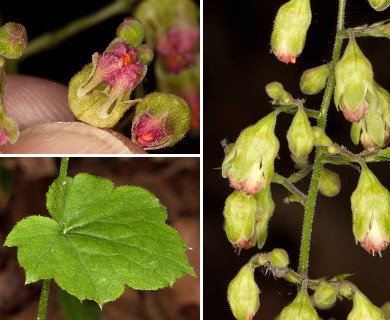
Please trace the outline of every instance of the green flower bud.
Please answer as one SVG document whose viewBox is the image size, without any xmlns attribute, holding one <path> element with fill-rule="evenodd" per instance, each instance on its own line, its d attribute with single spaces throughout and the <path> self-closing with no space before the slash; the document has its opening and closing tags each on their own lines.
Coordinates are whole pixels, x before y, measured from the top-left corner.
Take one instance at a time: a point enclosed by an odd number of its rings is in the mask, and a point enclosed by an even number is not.
<svg viewBox="0 0 390 320">
<path fill-rule="evenodd" d="M 341 188 L 341 181 L 339 175 L 335 173 L 330 170 L 324 168 L 321 174 L 319 185 L 319 191 L 325 196 L 329 197 L 333 197 L 337 195 L 340 192 Z"/>
<path fill-rule="evenodd" d="M 296 59 L 301 53 L 305 44 L 306 36 L 311 20 L 312 15 L 309 0 L 291 0 L 281 6 L 278 11 L 275 19 L 273 31 L 271 37 L 271 44 L 272 50 L 279 60 L 285 63 L 295 63 Z"/>
<path fill-rule="evenodd" d="M 273 99 L 272 104 L 283 105 L 288 105 L 292 103 L 293 99 L 293 98 L 283 87 L 281 83 L 277 82 L 273 82 L 266 85 L 266 92 L 269 97 Z"/>
<path fill-rule="evenodd" d="M 337 294 L 336 290 L 334 286 L 328 283 L 321 283 L 317 288 L 313 296 L 314 303 L 317 308 L 322 309 L 327 309 L 331 308 L 335 304 L 337 296 Z"/>
<path fill-rule="evenodd" d="M 386 9 L 390 6 L 390 0 L 370 0 L 368 1 L 372 8 L 373 8 L 377 11 L 382 11 Z"/>
<path fill-rule="evenodd" d="M 279 149 L 279 142 L 274 132 L 276 121 L 276 113 L 271 113 L 260 120 L 255 124 L 244 129 L 239 136 L 234 145 L 233 149 L 225 158 L 222 164 L 222 175 L 224 178 L 228 177 L 230 182 L 230 186 L 237 190 L 241 189 L 247 194 L 255 194 L 261 189 L 266 187 L 270 182 L 274 173 L 274 162 Z"/>
<path fill-rule="evenodd" d="M 270 185 L 269 185 L 254 195 L 257 202 L 256 219 L 256 223 L 255 232 L 252 241 L 254 246 L 257 242 L 257 246 L 260 250 L 264 246 L 268 233 L 268 224 L 271 217 L 273 213 L 275 208 L 275 204 L 272 198 Z"/>
<path fill-rule="evenodd" d="M 278 320 L 314 320 L 319 319 L 318 315 L 312 304 L 312 302 L 306 290 L 302 289 L 298 294 L 291 304 L 284 308 L 279 316 Z"/>
<path fill-rule="evenodd" d="M 314 138 L 314 145 L 317 146 L 321 146 L 328 147 L 333 146 L 333 142 L 332 141 L 325 133 L 322 128 L 315 126 L 313 126 L 312 129 L 313 134 Z"/>
<path fill-rule="evenodd" d="M 339 288 L 339 294 L 343 297 L 347 297 L 345 298 L 352 299 L 353 297 L 353 295 L 355 291 L 354 287 L 349 283 L 347 282 L 342 282 Z"/>
<path fill-rule="evenodd" d="M 348 314 L 347 320 L 385 320 L 384 314 L 381 310 L 370 302 L 363 294 L 363 293 L 356 289 L 354 293 L 353 300 L 353 307 L 352 311 Z"/>
<path fill-rule="evenodd" d="M 229 241 L 233 244 L 234 248 L 241 249 L 247 249 L 252 247 L 250 240 L 253 235 L 255 228 L 255 217 L 257 204 L 253 195 L 247 195 L 240 190 L 232 192 L 225 202 L 224 212 L 225 224 L 224 228 Z"/>
<path fill-rule="evenodd" d="M 268 254 L 264 253 L 260 253 L 259 255 L 258 253 L 257 263 L 262 266 L 267 265 L 269 263 Z"/>
<path fill-rule="evenodd" d="M 306 70 L 302 75 L 300 81 L 300 88 L 303 93 L 310 95 L 314 95 L 318 93 L 324 89 L 326 85 L 327 80 L 329 71 L 329 66 L 326 64 L 320 66 Z"/>
<path fill-rule="evenodd" d="M 243 266 L 236 276 L 233 278 L 228 287 L 228 301 L 233 314 L 236 319 L 241 320 L 252 320 L 254 316 L 258 310 L 260 305 L 260 299 L 259 297 L 260 291 L 255 281 L 254 276 L 254 268 L 250 264 L 246 264 L 248 265 Z"/>
<path fill-rule="evenodd" d="M 137 47 L 143 42 L 144 38 L 144 32 L 143 25 L 136 19 L 129 17 L 130 18 L 125 18 L 121 24 L 117 27 L 116 33 L 117 37 L 119 37 L 126 38 L 129 42 L 132 47 Z"/>
<path fill-rule="evenodd" d="M 173 146 L 183 138 L 188 131 L 190 126 L 191 111 L 186 101 L 181 97 L 171 94 L 156 92 L 144 97 L 141 103 L 137 104 L 132 125 L 132 140 L 146 150 L 156 149 Z"/>
<path fill-rule="evenodd" d="M 142 45 L 139 45 L 137 49 L 138 49 L 137 59 L 141 61 L 145 64 L 147 65 L 151 63 L 154 57 L 154 53 L 149 46 L 145 44 L 140 44 Z"/>
<path fill-rule="evenodd" d="M 312 128 L 310 124 L 309 120 L 303 107 L 298 107 L 298 111 L 295 115 L 287 133 L 287 137 L 289 148 L 293 155 L 300 157 L 302 158 L 302 162 L 305 163 L 307 162 L 307 157 L 310 153 L 314 145 L 314 138 Z M 293 158 L 293 160 L 297 161 L 297 157 Z"/>
<path fill-rule="evenodd" d="M 16 59 L 20 57 L 23 53 L 27 46 L 27 34 L 25 29 L 23 25 L 17 23 L 9 22 L 0 27 L 0 55 L 8 59 Z"/>
<path fill-rule="evenodd" d="M 289 259 L 288 254 L 284 249 L 280 249 L 279 248 L 275 249 L 268 254 L 269 261 L 272 266 L 279 268 L 287 268 L 289 263 Z"/>
<path fill-rule="evenodd" d="M 376 108 L 377 100 L 375 85 L 373 78 L 373 72 L 371 63 L 364 55 L 358 46 L 352 33 L 350 36 L 349 42 L 342 57 L 336 66 L 335 74 L 336 76 L 336 83 L 334 95 L 334 100 L 337 107 L 342 110 L 345 118 L 351 122 L 356 122 L 361 120 L 367 112 L 370 107 Z"/>
<path fill-rule="evenodd" d="M 351 197 L 351 206 L 353 217 L 353 231 L 356 241 L 359 241 L 365 250 L 374 254 L 385 249 L 390 241 L 390 193 L 378 180 L 374 174 L 366 167 L 362 167 L 362 171 L 356 188 Z"/>
</svg>

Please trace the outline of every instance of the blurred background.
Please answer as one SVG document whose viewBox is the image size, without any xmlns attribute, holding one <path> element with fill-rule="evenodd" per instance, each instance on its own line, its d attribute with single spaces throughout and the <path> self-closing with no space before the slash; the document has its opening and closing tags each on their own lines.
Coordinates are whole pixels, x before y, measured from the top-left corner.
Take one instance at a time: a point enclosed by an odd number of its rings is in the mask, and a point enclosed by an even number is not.
<svg viewBox="0 0 390 320">
<path fill-rule="evenodd" d="M 19 63 L 18 73 L 46 78 L 67 85 L 71 78 L 87 64 L 91 62 L 91 55 L 96 52 L 102 53 L 115 37 L 116 29 L 124 18 L 131 16 L 132 10 L 139 1 L 125 13 L 116 15 L 93 27 L 81 32 L 51 49 L 29 57 Z M 75 0 L 48 2 L 44 4 L 37 4 L 26 0 L 21 4 L 16 5 L 13 1 L 1 1 L 0 8 L 0 24 L 11 22 L 21 23 L 26 29 L 29 41 L 47 32 L 54 31 L 76 19 L 92 13 L 105 7 L 114 2 L 110 0 L 82 1 Z M 198 154 L 200 150 L 200 143 L 199 130 L 192 130 L 183 140 L 173 147 L 148 152 L 154 154 Z M 145 92 L 150 93 L 156 90 L 156 85 L 153 73 L 153 62 L 149 67 L 147 75 L 143 81 Z M 123 118 L 117 126 L 117 130 L 127 136 L 131 136 L 131 123 Z M 131 108 L 126 115 L 132 119 L 133 115 Z M 193 1 L 199 5 L 199 0 Z"/>
<path fill-rule="evenodd" d="M 338 0 L 311 0 L 313 16 L 304 51 L 295 64 L 282 64 L 270 51 L 270 37 L 276 12 L 285 1 L 267 1 L 245 0 L 235 1 L 209 0 L 204 2 L 204 205 L 204 320 L 233 319 L 227 301 L 227 286 L 242 266 L 258 251 L 254 249 L 244 251 L 238 256 L 229 243 L 223 230 L 223 209 L 225 200 L 232 191 L 227 180 L 222 178 L 220 169 L 224 156 L 221 140 L 235 141 L 241 131 L 273 110 L 264 89 L 267 83 L 278 80 L 296 98 L 306 99 L 306 107 L 319 109 L 322 94 L 306 97 L 299 90 L 299 79 L 304 70 L 325 63 L 331 59 L 336 23 Z M 354 274 L 350 279 L 379 307 L 390 300 L 390 248 L 383 252 L 383 257 L 373 257 L 355 243 L 351 223 L 350 196 L 357 184 L 358 172 L 350 167 L 327 166 L 341 176 L 342 190 L 334 199 L 319 195 L 312 237 L 309 274 L 311 278 L 332 276 L 344 273 Z M 284 204 L 283 200 L 289 193 L 278 185 L 273 185 L 272 191 L 276 209 L 270 221 L 268 239 L 262 251 L 268 252 L 277 247 L 286 249 L 290 256 L 291 267 L 297 269 L 303 212 L 299 204 Z M 296 288 L 282 280 L 277 281 L 256 271 L 256 278 L 262 292 L 259 312 L 255 319 L 273 319 L 295 297 Z M 389 71 L 390 40 L 386 39 L 359 38 L 358 43 L 365 54 L 372 62 L 376 81 L 390 91 Z M 375 13 L 366 0 L 347 1 L 346 27 L 368 24 L 388 19 L 388 12 Z M 328 119 L 327 133 L 333 140 L 355 152 L 361 151 L 363 147 L 353 145 L 349 136 L 350 125 L 336 109 L 332 101 Z M 276 129 L 281 145 L 279 157 L 276 161 L 276 171 L 284 175 L 292 173 L 294 169 L 287 147 L 286 132 L 293 116 L 284 114 L 278 117 Z M 352 305 L 351 301 L 344 300 L 328 311 L 320 311 L 319 315 L 324 319 L 346 319 Z M 389 163 L 369 165 L 386 187 L 390 188 Z M 297 186 L 307 192 L 308 183 L 308 177 Z"/>
<path fill-rule="evenodd" d="M 189 262 L 198 277 L 185 276 L 177 281 L 172 288 L 167 288 L 155 291 L 138 291 L 128 288 L 118 300 L 105 304 L 100 319 L 104 320 L 155 320 L 200 319 L 200 209 L 199 184 L 200 174 L 199 159 L 195 158 L 71 158 L 69 162 L 68 175 L 72 177 L 78 173 L 83 172 L 106 178 L 111 179 L 116 187 L 123 185 L 133 185 L 142 187 L 153 193 L 167 209 L 168 215 L 167 223 L 177 230 L 190 250 L 186 251 Z M 58 175 L 60 158 L 0 158 L 0 320 L 29 320 L 36 319 L 41 285 L 41 281 L 25 285 L 25 273 L 16 260 L 16 248 L 3 247 L 4 240 L 16 223 L 28 215 L 48 215 L 45 205 L 48 188 Z M 54 320 L 66 320 L 58 305 L 57 294 L 57 287 L 53 281 L 49 299 L 47 319 Z M 76 319 L 98 319 L 100 318 L 84 318 L 79 315 Z"/>
</svg>

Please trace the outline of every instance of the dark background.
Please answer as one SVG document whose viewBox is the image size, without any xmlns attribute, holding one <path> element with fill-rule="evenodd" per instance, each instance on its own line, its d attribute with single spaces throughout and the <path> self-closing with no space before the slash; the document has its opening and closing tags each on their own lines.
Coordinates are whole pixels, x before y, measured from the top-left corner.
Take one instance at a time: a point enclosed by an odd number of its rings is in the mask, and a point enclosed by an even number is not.
<svg viewBox="0 0 390 320">
<path fill-rule="evenodd" d="M 236 256 L 223 230 L 223 208 L 226 197 L 232 192 L 227 180 L 222 178 L 219 169 L 225 155 L 219 141 L 226 138 L 233 143 L 242 129 L 254 123 L 273 109 L 264 90 L 266 84 L 273 81 L 280 81 L 288 91 L 296 97 L 306 99 L 306 106 L 318 110 L 322 95 L 305 97 L 299 90 L 299 80 L 303 70 L 322 64 L 331 59 L 336 23 L 338 0 L 312 0 L 312 23 L 308 33 L 305 49 L 294 65 L 280 63 L 270 51 L 269 43 L 275 14 L 284 1 L 234 0 L 230 1 L 209 0 L 204 3 L 204 204 L 204 320 L 233 319 L 226 299 L 228 283 L 257 250 L 253 249 Z M 388 273 L 390 265 L 390 249 L 384 250 L 382 258 L 371 256 L 354 242 L 351 223 L 350 196 L 356 187 L 358 176 L 357 171 L 349 167 L 328 166 L 340 175 L 342 182 L 342 192 L 333 199 L 319 195 L 313 230 L 309 273 L 312 278 L 348 273 L 354 274 L 350 279 L 379 307 L 390 299 L 390 281 Z M 289 194 L 281 186 L 273 185 L 272 190 L 277 209 L 270 221 L 268 239 L 263 249 L 266 253 L 276 247 L 286 248 L 290 256 L 291 267 L 297 269 L 303 212 L 299 204 L 283 204 L 283 199 Z M 277 281 L 256 271 L 256 275 L 261 291 L 261 305 L 256 319 L 273 319 L 296 295 L 295 287 L 282 280 Z M 389 39 L 359 38 L 357 43 L 372 62 L 376 81 L 389 90 L 390 86 L 389 76 L 390 68 L 389 62 L 390 44 Z M 347 1 L 346 27 L 350 27 L 384 20 L 388 18 L 389 10 L 379 13 L 370 8 L 367 0 Z M 332 100 L 329 114 L 327 132 L 332 139 L 356 152 L 362 151 L 361 146 L 355 146 L 351 143 L 349 135 L 350 124 L 336 111 Z M 281 145 L 276 167 L 277 172 L 287 175 L 294 170 L 286 145 L 285 135 L 292 118 L 290 115 L 280 115 L 276 129 Z M 352 301 L 344 300 L 328 311 L 319 311 L 320 316 L 325 319 L 346 319 L 352 305 Z M 369 164 L 386 188 L 390 186 L 389 164 Z M 306 192 L 308 182 L 307 178 L 299 187 Z"/>
<path fill-rule="evenodd" d="M 115 16 L 87 30 L 83 31 L 52 49 L 27 58 L 19 64 L 19 73 L 47 78 L 67 85 L 71 78 L 87 64 L 91 61 L 91 57 L 94 52 L 102 53 L 114 38 L 116 29 L 123 19 L 132 14 L 124 12 L 123 14 Z M 78 0 L 54 1 L 26 1 L 18 2 L 12 1 L 1 1 L 0 8 L 0 15 L 2 23 L 11 22 L 21 23 L 26 29 L 30 40 L 46 32 L 53 31 L 80 17 L 90 14 L 114 2 L 109 0 L 82 1 Z M 198 154 L 200 150 L 200 140 L 198 132 L 192 132 L 174 147 L 148 152 L 162 154 Z M 144 87 L 147 94 L 156 90 L 153 74 L 153 62 L 149 67 L 147 76 L 144 81 Z M 120 131 L 127 136 L 131 137 L 130 124 L 124 129 Z M 132 116 L 131 109 L 128 116 Z M 129 13 L 133 9 L 129 8 Z"/>
</svg>

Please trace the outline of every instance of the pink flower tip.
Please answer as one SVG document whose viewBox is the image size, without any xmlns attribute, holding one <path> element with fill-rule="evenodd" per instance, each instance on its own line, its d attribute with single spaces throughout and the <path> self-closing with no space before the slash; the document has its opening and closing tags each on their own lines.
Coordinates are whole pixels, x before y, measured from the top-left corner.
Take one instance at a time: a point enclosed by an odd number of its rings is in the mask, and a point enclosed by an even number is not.
<svg viewBox="0 0 390 320">
<path fill-rule="evenodd" d="M 138 121 L 134 127 L 132 132 L 136 139 L 139 144 L 143 147 L 152 147 L 158 144 L 160 140 L 166 136 L 164 129 L 164 120 L 155 118 L 147 114 L 143 114 Z"/>
</svg>

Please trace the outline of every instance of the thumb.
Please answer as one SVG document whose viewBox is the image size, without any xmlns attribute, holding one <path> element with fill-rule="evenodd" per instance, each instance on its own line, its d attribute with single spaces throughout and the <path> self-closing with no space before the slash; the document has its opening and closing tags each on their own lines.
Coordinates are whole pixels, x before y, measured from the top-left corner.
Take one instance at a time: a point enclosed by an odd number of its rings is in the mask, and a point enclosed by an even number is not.
<svg viewBox="0 0 390 320">
<path fill-rule="evenodd" d="M 67 86 L 45 79 L 23 75 L 9 75 L 7 79 L 4 95 L 4 103 L 10 116 L 18 122 L 21 131 L 19 139 L 14 145 L 8 144 L 0 148 L 0 153 L 23 154 L 87 154 L 147 153 L 141 148 L 128 138 L 112 130 L 102 130 L 80 122 L 76 122 L 74 116 L 68 107 L 67 98 Z"/>
</svg>

